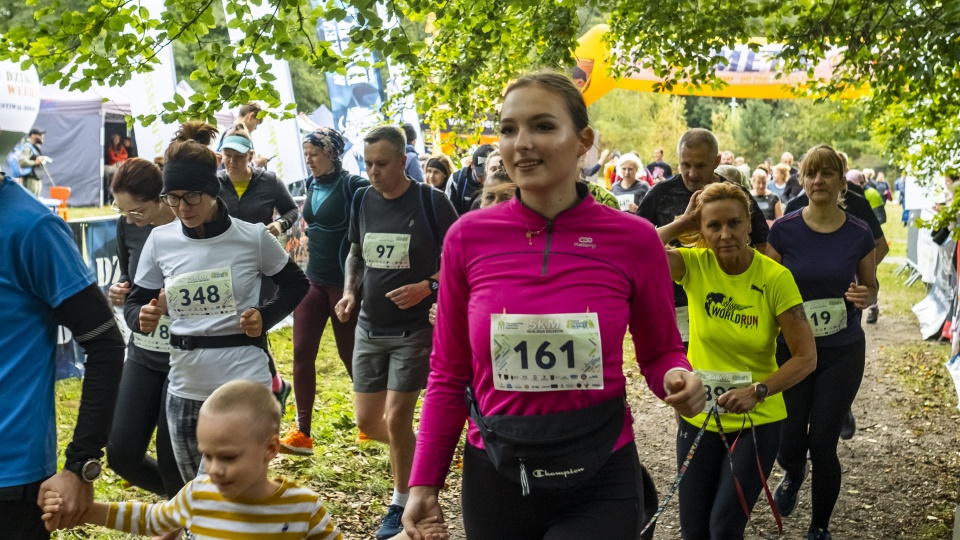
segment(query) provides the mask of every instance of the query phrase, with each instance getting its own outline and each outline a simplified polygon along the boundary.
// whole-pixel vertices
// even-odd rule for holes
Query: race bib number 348
[[[582,314],[520,315],[492,314],[491,319],[491,351],[493,363],[494,387],[499,390],[536,392],[570,390],[598,390],[604,388],[602,356],[598,318],[596,312]]]
[[[169,312],[180,318],[189,318],[228,315],[234,315],[237,311],[232,285],[231,271],[229,267],[185,273],[165,279],[166,293]]]

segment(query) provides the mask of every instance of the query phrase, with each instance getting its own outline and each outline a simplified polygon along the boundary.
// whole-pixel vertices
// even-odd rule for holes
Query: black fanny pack
[[[576,488],[586,483],[601,469],[610,456],[623,428],[625,408],[625,397],[621,396],[584,409],[541,415],[502,415],[482,416],[472,388],[468,385],[465,396],[471,418],[479,429],[487,455],[498,472],[505,477],[520,484],[523,496],[527,496],[534,490],[556,490]]]
[[[218,336],[184,336],[171,334],[170,339],[171,347],[181,350],[187,351],[199,349],[229,348],[247,346],[255,346],[267,351],[266,332],[264,332],[259,336],[255,337],[251,337],[244,334],[238,334]]]

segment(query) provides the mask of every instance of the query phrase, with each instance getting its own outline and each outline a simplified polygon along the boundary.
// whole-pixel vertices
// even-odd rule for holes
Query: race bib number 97
[[[234,315],[237,311],[232,285],[231,268],[220,268],[186,273],[168,278],[165,281],[168,311],[179,318],[190,318],[229,315]]]
[[[410,268],[409,250],[410,246],[410,234],[376,233],[365,233],[363,243],[363,254],[365,265],[372,268],[385,269],[406,269]]]
[[[135,332],[133,334],[134,344],[138,347],[142,349],[163,353],[170,353],[171,348],[170,343],[170,328],[171,320],[169,316],[163,315],[160,319],[157,327],[150,335],[145,335]]]
[[[729,372],[717,371],[695,370],[695,374],[701,379],[706,393],[706,402],[703,411],[709,413],[718,398],[730,390],[738,388],[743,388],[752,385],[752,374],[749,372]],[[721,413],[725,412],[724,409],[720,408]]]
[[[491,352],[493,363],[494,386],[497,390],[536,392],[571,390],[599,390],[604,388],[602,357],[598,317],[596,313],[585,314],[519,315],[493,314],[491,318]]]
[[[813,331],[814,337],[820,337],[832,335],[846,328],[847,326],[847,313],[845,301],[841,298],[832,298],[828,299],[821,299],[804,302],[803,305],[809,323]]]

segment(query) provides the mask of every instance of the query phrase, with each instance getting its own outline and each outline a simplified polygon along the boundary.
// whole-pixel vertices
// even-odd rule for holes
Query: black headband
[[[430,158],[426,164],[426,168],[433,168],[442,171],[446,176],[450,176],[450,172],[446,164],[442,161],[436,158]]]
[[[215,164],[186,159],[170,159],[165,161],[162,169],[163,181],[163,194],[178,190],[189,191],[199,191],[215,197],[220,193],[220,183],[216,175],[216,168]]]

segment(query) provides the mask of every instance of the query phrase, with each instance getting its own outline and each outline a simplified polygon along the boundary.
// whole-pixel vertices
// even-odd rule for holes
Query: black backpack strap
[[[442,243],[440,237],[434,198],[434,188],[425,183],[416,183],[420,191],[421,205],[427,218],[427,223],[430,228],[438,254],[442,249]]]
[[[462,215],[470,210],[470,208],[472,201],[466,202],[466,191],[472,171],[469,167],[462,169],[463,172],[458,179],[457,187],[458,191],[456,204],[458,212]]]
[[[353,194],[351,205],[351,213],[352,219],[356,219],[359,224],[360,214],[362,207],[362,202],[364,197],[370,186],[364,186],[364,187],[357,189]]]

